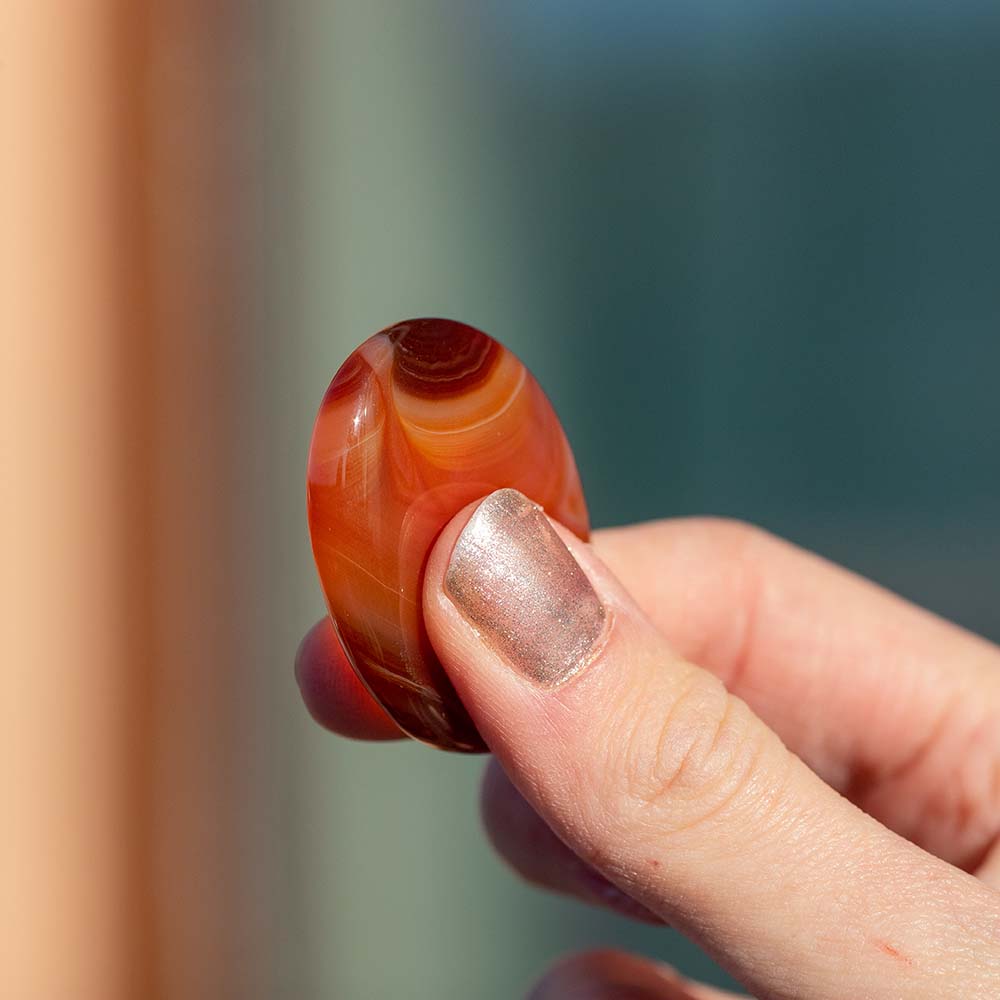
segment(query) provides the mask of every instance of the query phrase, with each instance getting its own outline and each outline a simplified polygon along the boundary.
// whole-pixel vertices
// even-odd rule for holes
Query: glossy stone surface
[[[546,512],[585,540],[588,535],[588,516],[575,462],[558,418],[535,379],[512,353],[486,335],[466,325],[444,319],[419,319],[402,322],[371,337],[348,358],[327,389],[315,424],[308,465],[308,515],[314,555],[330,613],[350,663],[371,693],[410,736],[446,749],[475,752],[486,748],[430,646],[421,614],[422,579],[429,551],[442,528],[463,506],[502,487],[514,487],[544,507]]]

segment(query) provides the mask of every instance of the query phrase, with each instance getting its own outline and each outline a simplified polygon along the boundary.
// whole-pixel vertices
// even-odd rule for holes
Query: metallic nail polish
[[[591,583],[546,518],[541,508],[513,489],[503,489],[483,500],[458,538],[445,576],[445,591],[462,614],[490,646],[513,667],[540,685],[552,686],[566,680],[588,663],[604,632],[607,614]]]

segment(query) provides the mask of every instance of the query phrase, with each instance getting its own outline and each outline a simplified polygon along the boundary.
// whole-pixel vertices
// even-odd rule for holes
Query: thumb
[[[588,546],[546,518],[541,509],[513,490],[500,490],[456,516],[435,544],[425,578],[424,615],[433,644],[479,730],[521,792],[567,845],[640,902],[695,938],[753,990],[772,998],[864,996],[873,1000],[941,995],[943,968],[970,997],[984,972],[969,941],[970,927],[982,927],[984,944],[999,913],[995,902],[974,880],[889,832],[821,782],[755,715],[711,674],[678,658]]]

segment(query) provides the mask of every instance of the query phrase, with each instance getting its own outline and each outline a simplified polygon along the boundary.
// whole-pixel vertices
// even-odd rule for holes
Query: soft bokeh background
[[[301,632],[323,611],[304,526],[304,468],[311,421],[330,376],[361,338],[404,316],[446,314],[491,331],[525,359],[552,397],[574,444],[596,525],[698,512],[747,518],[837,560],[982,633],[1000,639],[1000,7],[990,0],[579,2],[318,2],[143,5],[16,0],[0,36],[2,125],[17,137],[1,153],[4,418],[3,783],[0,994],[18,998],[95,997],[510,998],[560,952],[601,942],[631,947],[721,983],[727,980],[673,933],[642,928],[519,885],[486,848],[475,811],[480,762],[409,745],[362,746],[334,739],[311,723],[299,702],[290,663]]]

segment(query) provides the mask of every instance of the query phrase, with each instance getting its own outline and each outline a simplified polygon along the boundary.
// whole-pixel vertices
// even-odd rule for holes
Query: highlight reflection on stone
[[[560,423],[538,383],[514,355],[486,335],[464,324],[442,319],[419,319],[402,322],[371,337],[346,360],[325,395],[314,427],[308,470],[308,514],[313,550],[330,613],[350,663],[376,699],[409,735],[449,750],[474,751],[486,749],[433,651],[422,622],[421,591],[426,558],[440,530],[465,505],[503,487],[515,487],[584,540],[588,534],[588,517],[575,462]]]

